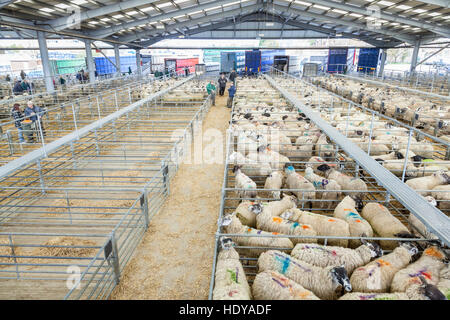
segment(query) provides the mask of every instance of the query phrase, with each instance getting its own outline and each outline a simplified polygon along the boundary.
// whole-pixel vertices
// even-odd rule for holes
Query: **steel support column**
[[[140,50],[136,50],[136,64],[137,68],[136,70],[138,75],[142,75],[142,71],[141,60]]]
[[[48,52],[47,45],[44,32],[38,31],[37,34],[40,53],[41,58],[42,62],[43,72],[45,80],[45,84],[47,92],[52,93],[53,93],[55,89],[54,88],[52,75],[50,70],[50,66]]]
[[[115,63],[117,67],[116,71],[117,75],[120,75],[121,72],[120,67],[120,56],[119,45],[114,45],[115,62]]]
[[[420,47],[420,40],[419,40],[415,42],[414,46],[413,53],[410,66],[410,73],[414,73],[415,72],[416,64],[417,66],[418,55]]]
[[[378,76],[381,77],[383,76],[384,69],[387,56],[387,50],[382,48],[381,53],[382,54],[379,68],[378,72]]]
[[[93,57],[92,55],[91,40],[85,40],[86,55],[88,74],[89,72],[89,81],[90,83],[94,83],[95,81],[95,69]]]

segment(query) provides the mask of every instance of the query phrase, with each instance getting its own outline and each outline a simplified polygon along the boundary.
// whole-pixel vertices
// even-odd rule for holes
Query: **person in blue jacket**
[[[31,100],[27,102],[27,106],[24,111],[26,117],[29,117],[33,124],[32,128],[33,127],[37,132],[39,130],[39,126],[40,124],[40,126],[42,130],[42,134],[45,138],[46,134],[44,127],[42,118],[46,111],[42,109],[38,106],[34,105],[34,104]],[[39,125],[38,124],[38,114],[39,116]]]
[[[19,95],[23,93],[24,90],[21,83],[21,80],[18,80],[15,84],[13,88],[13,92],[15,95]]]
[[[233,107],[232,106],[233,99],[236,91],[236,88],[234,84],[232,84],[228,89],[229,96],[227,102],[227,107],[229,108]]]

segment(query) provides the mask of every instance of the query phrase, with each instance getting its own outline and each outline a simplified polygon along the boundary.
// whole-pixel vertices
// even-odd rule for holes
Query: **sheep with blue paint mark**
[[[238,190],[237,193],[239,198],[255,198],[257,195],[256,187],[256,183],[250,178],[242,172],[239,166],[235,166],[233,169],[233,173],[235,174],[235,188],[238,189],[244,189],[242,190]]]
[[[294,258],[283,252],[275,250],[270,250],[262,253],[259,257],[257,264],[259,272],[270,271],[275,271],[294,281],[306,289],[312,291],[315,295],[321,299],[336,299],[345,292],[350,292],[352,288],[345,268],[333,266],[323,268],[312,265]]]
[[[309,205],[310,209],[312,209],[312,202],[315,198],[315,189],[314,185],[305,178],[295,171],[294,167],[289,163],[287,163],[285,169],[286,177],[285,184],[288,189],[297,189],[300,191],[291,191],[297,197],[298,201],[304,201],[310,204]]]
[[[346,196],[336,207],[333,214],[334,217],[341,219],[345,221],[349,224],[350,236],[355,237],[373,237],[373,230],[369,222],[360,216],[356,208],[356,201],[352,198],[350,196]],[[355,248],[361,245],[361,241],[359,240],[352,239],[348,241],[351,248]],[[362,204],[360,201],[360,207]]]
[[[312,243],[306,243],[296,244],[290,255],[297,259],[322,268],[330,266],[343,266],[350,276],[355,269],[364,265],[365,265],[375,258],[382,256],[383,252],[381,248],[377,243],[363,240],[363,244],[355,249],[346,248],[335,246],[328,246]]]
[[[292,208],[287,210],[280,215],[282,218],[308,225],[312,226],[319,236],[329,236],[344,237],[337,239],[328,239],[327,244],[332,245],[347,247],[348,245],[348,239],[345,238],[350,236],[349,226],[347,222],[342,220],[327,216],[301,210],[296,208]],[[323,239],[319,241],[323,244]]]
[[[314,293],[304,288],[299,284],[275,271],[268,270],[257,274],[252,285],[252,292],[255,300],[320,300]]]

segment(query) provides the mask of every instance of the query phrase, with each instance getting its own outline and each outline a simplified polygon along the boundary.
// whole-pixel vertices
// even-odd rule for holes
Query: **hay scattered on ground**
[[[69,257],[88,257],[93,256],[97,253],[98,249],[96,248],[72,248],[68,246],[96,246],[97,244],[90,240],[78,238],[76,237],[62,236],[60,237],[52,238],[41,245],[50,246],[65,246],[63,247],[42,247],[38,248],[33,251],[32,255],[39,256]]]
[[[13,255],[13,251],[11,247],[9,246],[0,246],[0,256],[11,256]],[[3,263],[13,263],[15,262],[13,257],[0,257],[0,263],[0,268],[4,268],[8,266],[5,265],[1,265]],[[10,243],[9,239],[0,239],[0,244],[3,245],[9,245]],[[20,248],[16,247],[15,247],[14,249],[16,257],[18,254],[19,256]]]

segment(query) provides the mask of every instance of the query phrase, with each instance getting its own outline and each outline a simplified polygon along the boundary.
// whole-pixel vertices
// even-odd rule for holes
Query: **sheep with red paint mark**
[[[275,271],[294,281],[306,289],[312,291],[315,295],[321,299],[336,299],[345,292],[350,292],[352,288],[345,268],[333,266],[321,268],[294,258],[283,252],[275,250],[270,250],[260,254],[257,264],[259,272],[269,271]]]
[[[445,261],[445,254],[437,246],[432,246],[425,249],[421,257],[413,263],[409,264],[406,268],[402,269],[396,273],[392,281],[391,288],[391,292],[405,292],[408,286],[412,283],[421,283],[419,277],[422,276],[426,279],[429,284],[436,285],[439,281],[439,276],[440,272],[445,266],[444,259]]]
[[[227,248],[222,248],[218,255],[215,274],[215,284],[213,292],[213,300],[248,300],[252,299],[251,290],[246,278],[245,272],[239,259],[239,255],[233,247],[229,247]]]
[[[355,249],[346,248],[335,246],[328,246],[312,243],[308,243],[296,244],[290,255],[297,259],[319,267],[338,266],[343,266],[349,275],[357,268],[365,265],[375,258],[382,256],[383,252],[381,248],[377,243],[363,240],[363,244]]]
[[[320,300],[314,293],[304,288],[299,284],[275,271],[268,270],[257,274],[252,285],[252,292],[255,300]]]

